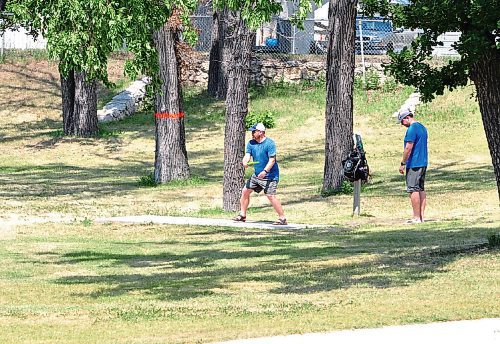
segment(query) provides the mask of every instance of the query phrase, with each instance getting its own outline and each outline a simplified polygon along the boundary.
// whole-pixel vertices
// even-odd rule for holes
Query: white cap
[[[263,124],[263,123],[258,123],[254,125],[247,130],[252,131],[256,131],[254,130],[264,131],[265,133],[266,129],[264,125]]]

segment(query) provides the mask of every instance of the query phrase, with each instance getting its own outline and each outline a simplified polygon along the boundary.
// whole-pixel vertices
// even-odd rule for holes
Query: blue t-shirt
[[[249,153],[252,157],[253,161],[258,161],[258,164],[254,165],[255,173],[253,174],[257,175],[263,171],[269,161],[269,157],[276,157],[276,146],[275,142],[271,139],[266,137],[261,143],[259,143],[253,139],[248,142],[246,149],[246,153]],[[277,161],[275,163],[265,178],[272,180],[279,180],[279,169]]]
[[[428,138],[427,129],[420,122],[415,122],[407,129],[406,134],[404,140],[404,148],[407,142],[412,142],[414,145],[411,153],[408,158],[406,166],[409,168],[426,167],[428,164],[428,153],[427,144]]]

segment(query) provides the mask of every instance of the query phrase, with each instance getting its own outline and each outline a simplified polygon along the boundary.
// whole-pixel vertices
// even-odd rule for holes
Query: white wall
[[[438,37],[438,41],[443,42],[443,46],[439,46],[434,48],[433,53],[433,55],[438,56],[459,56],[458,52],[454,49],[452,48],[452,44],[456,42],[460,39],[461,33],[459,32],[446,32]]]
[[[2,35],[0,37],[0,45],[5,49],[44,49],[46,46],[46,41],[41,36],[35,41],[32,36],[29,35],[26,30],[21,28],[16,31],[8,30]]]

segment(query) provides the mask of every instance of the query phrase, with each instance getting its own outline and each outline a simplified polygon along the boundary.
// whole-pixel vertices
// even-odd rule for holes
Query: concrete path
[[[486,319],[462,321],[445,322],[425,324],[386,327],[374,329],[367,329],[349,330],[324,333],[318,333],[261,338],[229,341],[223,344],[344,344],[354,344],[358,343],[381,344],[468,344],[500,344],[500,318]]]
[[[99,218],[94,221],[103,223],[120,222],[118,223],[142,224],[161,224],[184,225],[214,226],[223,227],[251,228],[262,229],[282,229],[297,230],[311,228],[316,228],[335,229],[331,226],[323,225],[297,224],[290,223],[287,225],[273,225],[271,221],[257,221],[237,222],[230,219],[218,219],[206,218],[184,217],[162,216],[150,215],[141,215],[137,216],[125,216],[121,217]]]

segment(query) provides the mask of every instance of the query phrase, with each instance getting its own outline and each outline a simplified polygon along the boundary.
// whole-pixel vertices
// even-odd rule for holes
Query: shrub
[[[276,124],[275,121],[275,115],[274,111],[270,110],[268,110],[263,112],[257,113],[252,113],[252,112],[247,115],[245,121],[246,128],[249,128],[256,123],[263,123],[266,128],[274,128]]]
[[[343,181],[341,185],[338,189],[334,189],[324,190],[321,192],[321,196],[324,197],[328,197],[334,195],[348,195],[353,193],[354,188],[353,183],[352,183],[348,181]]]
[[[363,90],[363,79],[362,75],[356,75],[354,79],[354,89],[357,90]]]
[[[370,69],[366,72],[365,81],[365,86],[366,90],[375,90],[379,89],[380,85],[380,76],[377,71],[373,70],[374,69]]]
[[[488,246],[491,248],[495,248],[500,247],[500,233],[495,233],[497,234],[491,234],[488,238]]]
[[[391,92],[397,89],[398,85],[397,81],[392,77],[387,77],[384,82],[382,88],[383,92]]]
[[[156,187],[157,185],[156,181],[155,180],[153,172],[148,174],[144,176],[141,176],[138,182],[139,185],[143,187]]]

